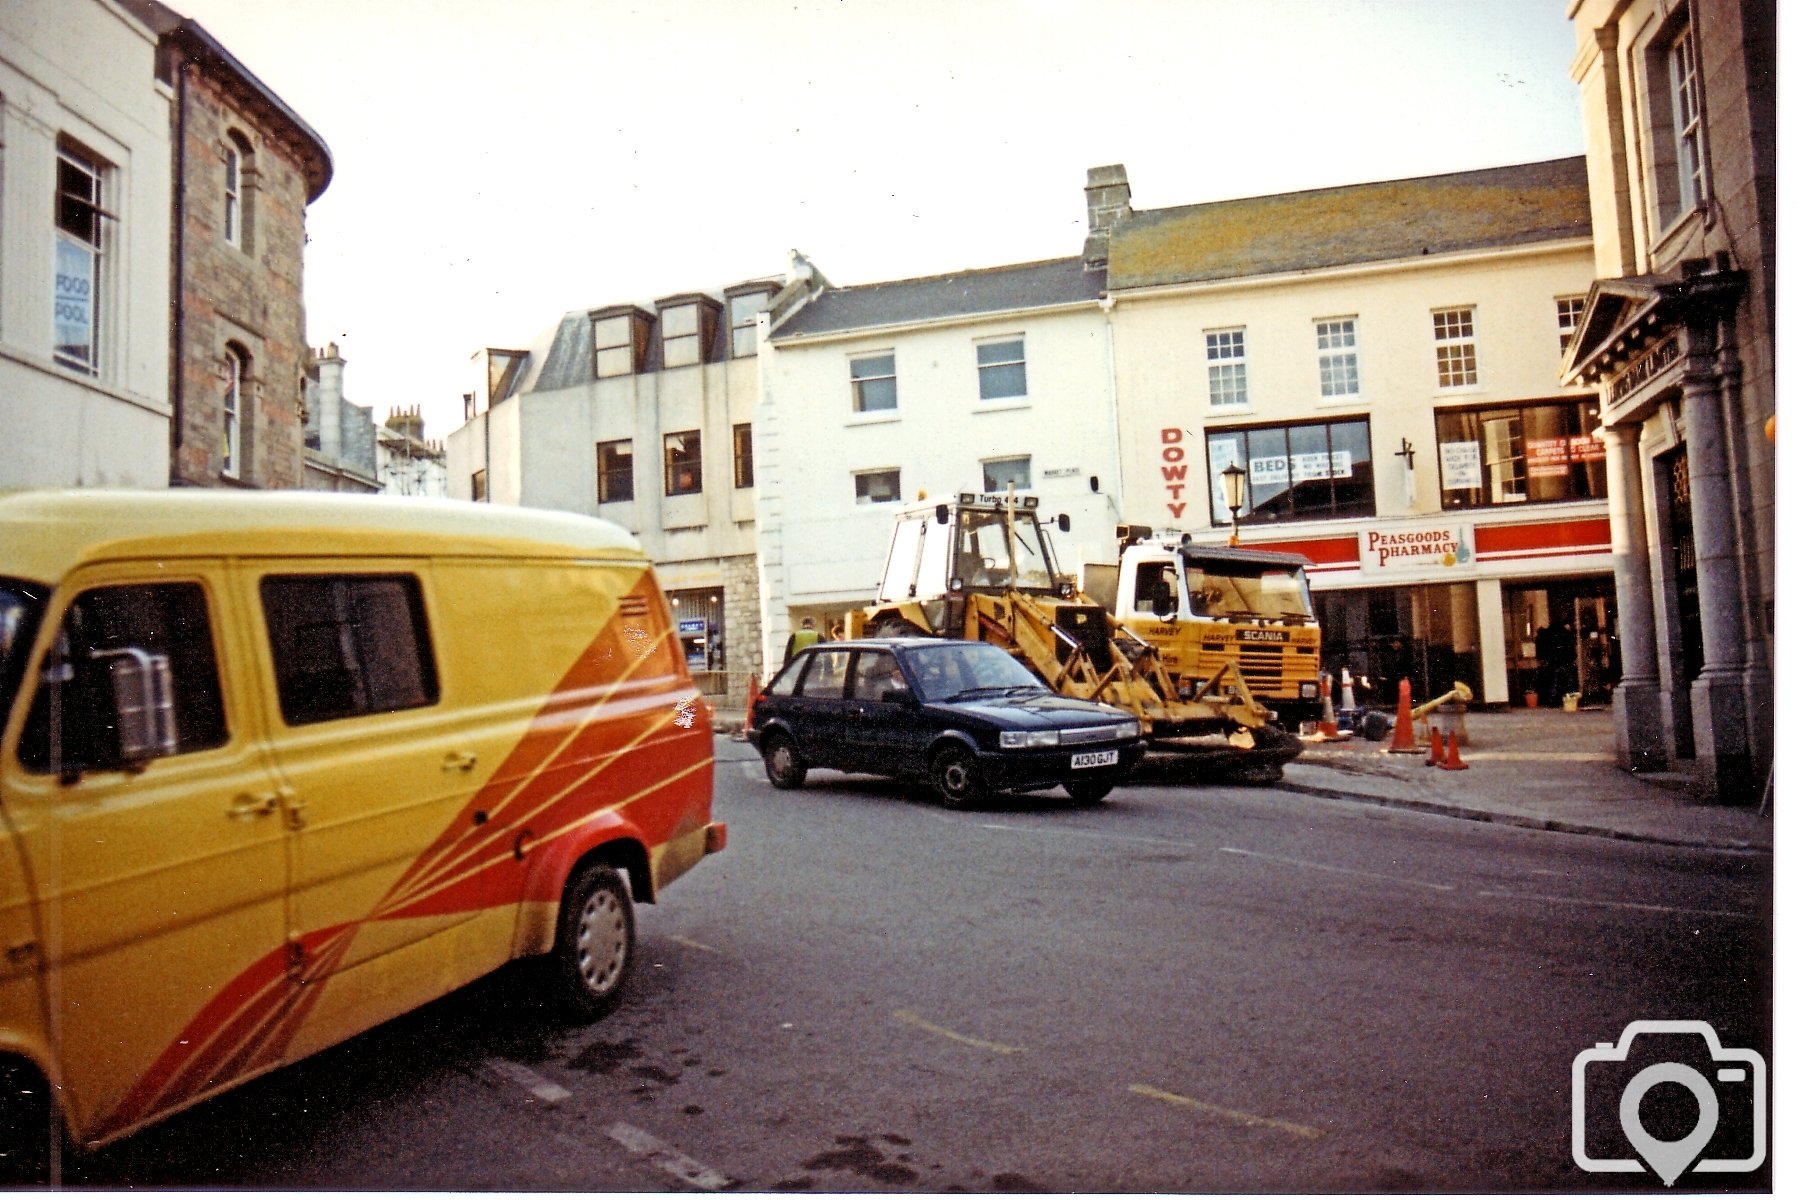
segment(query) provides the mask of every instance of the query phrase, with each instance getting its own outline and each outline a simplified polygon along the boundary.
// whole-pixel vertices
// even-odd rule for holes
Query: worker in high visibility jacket
[[[822,641],[820,634],[815,627],[813,618],[809,616],[802,619],[801,628],[793,632],[787,642],[783,659],[784,663],[791,659],[798,651]]]

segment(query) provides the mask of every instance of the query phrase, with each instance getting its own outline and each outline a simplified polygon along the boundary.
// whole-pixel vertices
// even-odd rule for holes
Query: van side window
[[[260,588],[269,640],[276,670],[281,715],[290,726],[431,705],[438,700],[438,680],[418,579],[400,575],[300,575],[263,577]]]
[[[176,755],[222,746],[228,739],[211,623],[205,591],[197,582],[96,588],[82,593],[68,609],[61,631],[69,678],[57,685],[39,683],[18,753],[23,766],[36,773],[60,770],[107,769],[118,765],[114,728],[111,670],[117,651],[138,650],[169,658]],[[52,722],[52,697],[60,699]]]

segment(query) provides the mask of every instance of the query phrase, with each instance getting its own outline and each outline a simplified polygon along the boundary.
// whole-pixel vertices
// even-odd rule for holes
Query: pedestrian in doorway
[[[1569,622],[1563,621],[1541,629],[1537,641],[1539,668],[1539,691],[1551,705],[1560,704],[1565,693],[1576,686],[1576,677],[1573,667],[1573,659],[1576,648],[1574,632]]]
[[[819,643],[822,639],[814,624],[814,619],[809,616],[802,619],[801,627],[789,636],[784,652],[783,662],[790,660],[798,651]]]

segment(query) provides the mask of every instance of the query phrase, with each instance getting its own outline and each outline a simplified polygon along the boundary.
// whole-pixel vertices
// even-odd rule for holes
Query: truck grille
[[[1278,691],[1282,682],[1284,651],[1279,648],[1264,650],[1245,647],[1240,650],[1239,669],[1253,692]]]

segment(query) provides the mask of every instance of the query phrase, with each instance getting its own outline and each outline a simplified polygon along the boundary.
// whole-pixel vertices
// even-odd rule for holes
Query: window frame
[[[1358,317],[1351,315],[1313,319],[1320,402],[1326,404],[1344,404],[1360,402],[1362,398]],[[1348,387],[1343,390],[1333,390],[1333,384],[1342,382],[1340,375],[1347,364]],[[1349,341],[1333,340],[1328,343],[1328,339],[1339,339],[1346,336]]]
[[[704,489],[703,462],[703,446],[700,429],[664,433],[663,443],[664,496],[672,497],[702,494]],[[682,482],[681,471],[691,469],[691,481]],[[687,451],[685,441],[692,438],[692,449]]]
[[[1202,330],[1206,368],[1209,411],[1241,412],[1252,408],[1248,383],[1247,327],[1241,325]]]
[[[1480,388],[1478,305],[1466,304],[1431,309],[1435,371],[1438,392],[1466,392]]]
[[[977,398],[982,404],[1029,401],[1029,380],[1027,368],[1026,339],[1023,333],[979,339],[975,343],[977,382]],[[1009,379],[1016,371],[1017,391],[989,391],[990,381],[997,381],[995,387],[1010,386]],[[1017,346],[1015,357],[994,357],[992,361],[983,362],[984,355],[1003,354],[1005,347]]]
[[[245,385],[251,379],[249,353],[235,343],[228,343],[224,349],[225,371],[225,386],[221,399],[221,450],[220,475],[227,479],[240,479],[242,474],[242,461]]]
[[[999,494],[1005,491],[1006,485],[1005,481],[998,481],[992,473],[993,468],[1004,465],[1015,464],[1023,464],[1024,482],[1013,482],[1015,492],[1024,492],[1032,489],[1031,470],[1032,456],[1028,454],[1013,454],[984,459],[980,463],[982,474],[982,492],[990,494]]]
[[[1215,528],[1228,528],[1234,523],[1230,509],[1222,504],[1220,474],[1232,462],[1252,473],[1246,481],[1245,504],[1235,522],[1241,526],[1367,518],[1378,516],[1370,415],[1361,413],[1315,419],[1210,427],[1205,432],[1207,487],[1211,524]],[[1258,514],[1255,498],[1255,458],[1250,444],[1252,437],[1266,437],[1278,432],[1282,435],[1284,468],[1289,479],[1280,494],[1287,497],[1285,511]],[[1325,438],[1324,464],[1331,473],[1324,476],[1313,475],[1297,481],[1293,478],[1294,430],[1323,430]],[[1358,486],[1356,446],[1338,450],[1336,436],[1352,437],[1352,426],[1360,429],[1361,445],[1367,447],[1366,470],[1361,487],[1367,492],[1364,499],[1338,499],[1337,491]],[[1327,512],[1314,508],[1298,512],[1293,499],[1298,484],[1314,482],[1322,478],[1328,481],[1331,498]],[[1223,459],[1216,453],[1218,444],[1229,437],[1237,439],[1235,455]],[[1336,457],[1340,452],[1352,455],[1346,475],[1336,475]],[[1308,457],[1319,451],[1301,451]],[[1342,436],[1334,432],[1344,426]]]
[[[105,223],[115,218],[104,208],[114,173],[108,162],[68,138],[58,138],[53,189],[52,358],[58,366],[92,377],[101,376],[105,307],[110,297],[105,277],[111,242]],[[87,327],[85,345],[60,340],[64,331],[75,327],[62,321],[65,316],[81,318]],[[75,174],[89,182],[84,194],[65,186]],[[74,266],[78,260],[87,278],[64,274],[64,266]],[[86,284],[84,294],[77,296],[72,284]],[[72,281],[66,289],[64,279]]]
[[[733,489],[744,489],[753,487],[755,482],[753,429],[750,422],[733,424],[732,428],[733,450]]]
[[[602,505],[613,503],[627,503],[635,500],[635,447],[632,439],[626,438],[596,443],[596,503]],[[609,466],[609,454],[613,460]],[[622,457],[622,466],[618,461]]]
[[[1591,394],[1572,398],[1552,397],[1505,403],[1440,407],[1434,411],[1434,432],[1439,468],[1439,501],[1442,511],[1519,507],[1542,504],[1608,501],[1608,488],[1598,400]],[[1480,455],[1480,498],[1471,500],[1467,494],[1478,489],[1447,487],[1444,452],[1447,446],[1470,444],[1467,437],[1446,441],[1447,422],[1476,422],[1474,443]],[[1509,453],[1505,461],[1518,464],[1509,477],[1523,489],[1513,500],[1495,494],[1500,485],[1495,470],[1500,461],[1492,456],[1488,425],[1508,417],[1516,417],[1517,437],[1509,435],[1509,452],[1516,443],[1517,453]],[[1565,432],[1532,438],[1526,413],[1557,412],[1575,419],[1563,421]],[[1585,490],[1588,494],[1532,495],[1535,479],[1568,478],[1570,492]],[[1561,451],[1542,443],[1563,441]],[[1579,465],[1591,468],[1585,477],[1577,472]],[[1584,489],[1576,487],[1575,480],[1585,478]],[[1540,447],[1534,457],[1534,442]]]
[[[901,499],[901,468],[895,467],[859,470],[853,472],[853,491],[856,505],[898,504]],[[869,482],[892,476],[892,494],[884,498],[870,493]]]
[[[1559,339],[1559,353],[1565,354],[1579,329],[1580,322],[1585,312],[1586,294],[1568,296],[1560,296],[1555,298],[1557,325]]]
[[[897,354],[890,350],[859,353],[848,357],[852,392],[852,411],[856,416],[898,414]],[[886,382],[887,403],[874,406],[869,403],[870,385]],[[867,364],[879,364],[885,360],[886,372],[859,374],[859,368]]]
[[[666,306],[659,310],[659,327],[662,343],[662,363],[665,368],[671,368],[698,365],[704,361],[704,348],[701,343],[700,305],[696,302],[685,302]]]
[[[726,310],[730,342],[730,358],[753,358],[758,354],[757,318],[767,307],[770,294],[760,291],[727,295]],[[748,337],[747,349],[741,336],[747,333]],[[748,313],[742,313],[742,306],[748,306]],[[739,318],[746,315],[748,320]]]

